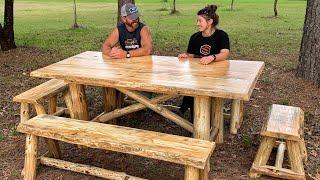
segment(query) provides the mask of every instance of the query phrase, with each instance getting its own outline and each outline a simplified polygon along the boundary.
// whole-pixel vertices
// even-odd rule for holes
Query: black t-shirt
[[[131,32],[128,31],[125,25],[125,24],[122,23],[117,26],[119,34],[119,39],[120,45],[122,49],[127,51],[135,49],[141,48],[141,38],[140,34],[141,30],[145,25],[143,23],[139,22],[139,25],[135,31]]]
[[[190,54],[194,54],[195,56],[199,56],[201,57],[220,53],[221,48],[222,49],[230,49],[229,38],[227,33],[222,30],[216,29],[214,33],[209,37],[204,37],[202,36],[202,32],[198,32],[192,35],[189,41],[188,48],[187,52]]]

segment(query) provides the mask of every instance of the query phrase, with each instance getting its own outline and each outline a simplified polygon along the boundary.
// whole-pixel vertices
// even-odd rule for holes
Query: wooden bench
[[[29,108],[29,104],[33,105],[38,115],[41,114],[47,114],[44,105],[44,101],[47,97],[49,99],[48,114],[61,115],[65,113],[69,113],[68,109],[66,108],[57,107],[57,97],[58,93],[64,92],[68,88],[67,84],[62,80],[52,79],[35,87],[24,92],[14,97],[13,101],[21,103],[21,121],[27,121],[30,117],[29,113],[30,109]],[[58,144],[56,141],[45,139],[47,145],[51,156],[58,158],[60,156],[60,152]]]
[[[43,137],[94,148],[109,150],[150,158],[181,164],[186,166],[185,179],[199,179],[199,169],[203,170],[207,165],[210,157],[215,147],[215,143],[203,140],[166,134],[155,132],[107,124],[103,124],[94,122],[71,119],[49,115],[39,115],[29,120],[22,122],[18,126],[17,131],[27,134],[25,161],[25,179],[34,179],[36,175],[37,147],[38,137]],[[53,158],[41,157],[39,162],[45,165],[52,166],[63,169],[97,176],[112,179],[128,179],[135,178],[124,173],[120,173],[86,165],[68,162]]]
[[[303,164],[303,160],[307,160],[307,153],[304,141],[303,133],[304,121],[304,113],[300,108],[296,107],[287,106],[274,104],[271,108],[268,121],[263,125],[261,133],[262,137],[262,141],[259,148],[249,173],[252,178],[258,177],[262,174],[280,178],[291,179],[305,179],[305,174]],[[275,165],[274,166],[266,165],[270,156],[273,147],[278,147]],[[287,150],[291,169],[282,168],[283,161],[284,155],[285,150]],[[282,141],[277,141],[279,139]]]

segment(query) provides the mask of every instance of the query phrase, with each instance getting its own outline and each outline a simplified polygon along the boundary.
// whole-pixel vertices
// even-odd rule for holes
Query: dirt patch
[[[252,163],[259,144],[259,133],[263,122],[267,116],[268,109],[272,103],[300,106],[305,111],[305,136],[308,152],[308,160],[305,164],[306,173],[315,178],[320,166],[320,89],[312,84],[296,78],[293,71],[286,71],[268,62],[264,71],[257,84],[250,101],[245,103],[245,119],[237,136],[228,134],[229,122],[225,120],[225,143],[218,145],[211,159],[211,166],[210,179],[249,179],[248,172]],[[5,179],[22,179],[20,173],[23,167],[24,159],[24,148],[25,136],[15,131],[17,125],[19,121],[19,104],[12,102],[12,97],[46,80],[29,77],[29,73],[34,70],[65,58],[59,52],[28,48],[19,48],[8,52],[0,52],[0,158],[0,178]],[[80,149],[73,145],[62,143],[63,159],[96,166],[117,171],[123,171],[131,175],[152,179],[182,179],[184,174],[184,167],[170,163],[143,158],[130,155],[94,149]],[[117,121],[120,125],[156,131],[186,136],[191,136],[188,132],[157,114],[149,110],[145,110],[123,117]],[[48,167],[40,166],[38,170],[38,179],[100,179],[93,177]],[[101,88],[87,87],[89,109],[91,118],[103,111]],[[41,140],[40,149],[42,153],[46,150]],[[179,104],[181,97],[169,103]]]

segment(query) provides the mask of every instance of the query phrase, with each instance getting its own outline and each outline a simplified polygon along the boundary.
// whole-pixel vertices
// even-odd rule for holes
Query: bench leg
[[[199,178],[199,169],[193,167],[187,166],[185,168],[185,173],[184,180],[198,180]]]
[[[254,161],[250,170],[249,174],[251,178],[255,178],[260,177],[260,174],[256,173],[253,172],[253,167],[257,167],[266,165],[270,156],[272,150],[274,146],[276,140],[275,138],[267,137],[262,137],[262,140],[260,146],[256,155]]]
[[[212,113],[213,117],[211,117],[211,125],[212,123],[214,127],[218,128],[218,133],[217,137],[215,141],[217,143],[223,143],[224,124],[223,115],[223,99],[221,98],[213,98],[212,101],[213,106],[212,107]]]
[[[51,157],[53,157],[59,159],[61,157],[61,153],[58,141],[57,140],[45,139],[50,153],[51,153]],[[57,95],[50,97],[49,101],[48,112],[50,114],[54,114],[56,112],[57,102]]]
[[[299,146],[299,142],[295,141],[293,141],[287,140],[287,144],[288,150],[287,148],[289,160],[291,166],[291,170],[299,174],[304,174],[304,169],[303,164],[301,151]]]
[[[37,151],[38,137],[34,135],[31,135],[27,134],[26,141],[25,157],[24,172],[24,180],[34,180],[36,177],[36,173],[37,155]]]
[[[57,141],[55,140],[44,138],[45,141],[49,152],[49,156],[51,157],[60,158],[61,154],[59,146]],[[38,115],[42,114],[46,114],[46,112],[44,106],[41,104],[34,104],[37,114]],[[57,109],[56,108],[56,102],[55,103],[51,102],[54,100],[56,101],[56,99],[55,97],[51,98],[50,97],[49,104],[49,110],[48,112],[52,114],[54,113],[54,109]],[[52,107],[54,106],[54,108]]]
[[[209,97],[195,97],[194,100],[194,138],[202,139],[205,140],[209,140],[210,138],[210,125],[211,105],[211,98]],[[210,170],[210,162],[208,159],[208,163],[206,166],[204,170],[200,170],[200,177],[198,177],[202,180],[207,180],[208,178],[208,174]]]
[[[232,134],[237,134],[238,129],[239,129],[241,124],[243,120],[243,101],[241,100],[236,100],[236,99],[232,101],[231,115],[230,132]]]

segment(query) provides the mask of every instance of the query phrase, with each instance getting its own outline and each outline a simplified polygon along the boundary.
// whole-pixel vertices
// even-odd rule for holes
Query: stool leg
[[[187,166],[185,168],[185,174],[184,179],[187,180],[198,180],[199,178],[199,169],[193,167]]]
[[[25,159],[24,176],[24,180],[34,180],[36,177],[36,173],[37,155],[37,151],[38,137],[34,135],[31,135],[27,134],[26,141]]]
[[[288,150],[287,148],[289,159],[290,164],[291,166],[291,170],[295,172],[300,174],[304,174],[304,169],[302,159],[301,150],[300,152],[299,142],[295,141],[293,141],[287,140],[287,144]]]
[[[307,160],[307,149],[306,148],[304,139],[303,138],[300,142],[299,140],[299,145],[303,160],[306,162]]]
[[[260,146],[256,155],[254,161],[250,170],[249,174],[251,178],[255,178],[260,177],[260,174],[254,172],[254,169],[259,167],[260,166],[266,165],[270,156],[272,150],[274,146],[276,139],[271,137],[262,137],[262,140]]]

